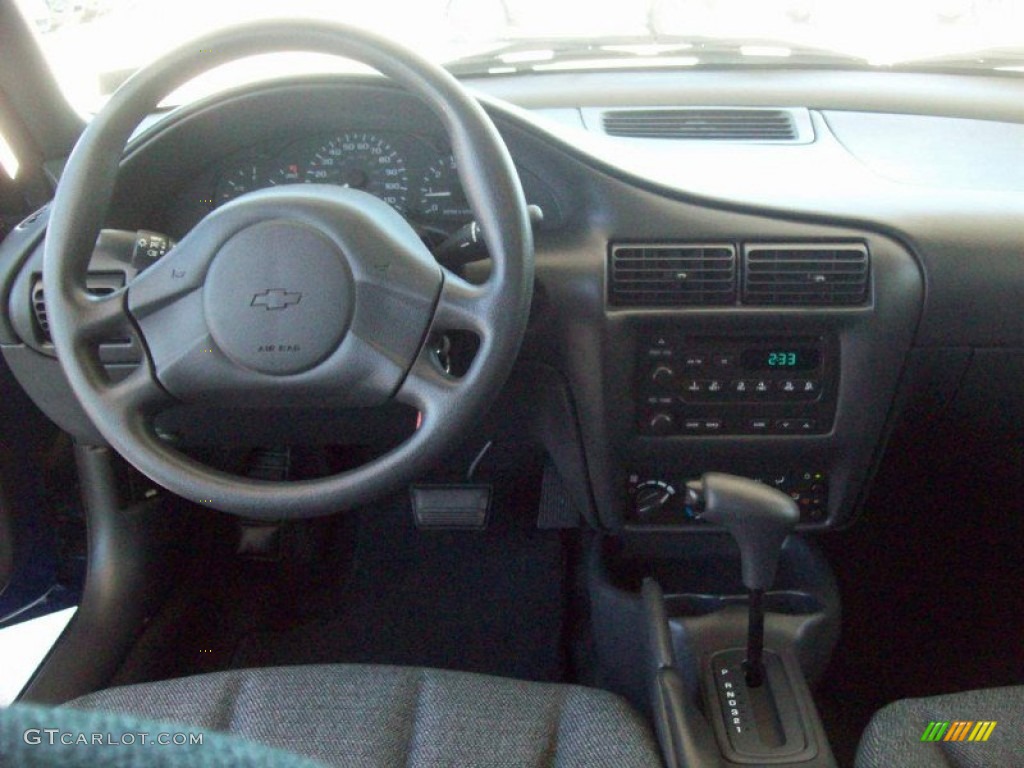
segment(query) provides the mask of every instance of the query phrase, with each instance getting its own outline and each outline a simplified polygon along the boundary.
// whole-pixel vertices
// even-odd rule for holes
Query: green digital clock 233
[[[799,354],[795,351],[769,351],[767,354],[767,365],[772,368],[793,368],[797,366],[799,359]]]
[[[767,347],[761,348],[744,350],[741,357],[743,368],[749,370],[812,370],[819,367],[821,356],[820,350],[806,347]]]

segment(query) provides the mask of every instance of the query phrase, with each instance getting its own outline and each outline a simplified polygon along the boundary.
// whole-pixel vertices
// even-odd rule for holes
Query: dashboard
[[[999,387],[1008,413],[1024,412],[1014,380],[1024,346],[1024,318],[1000,309],[1024,303],[1024,271],[1020,266],[1024,180],[1019,155],[1021,87],[1014,81],[963,81],[869,73],[600,73],[502,78],[472,82],[508,145],[529,201],[544,212],[535,230],[537,271],[533,318],[498,423],[532,423],[576,507],[598,527],[649,532],[710,531],[680,504],[679,488],[708,469],[756,476],[787,491],[802,505],[804,529],[845,526],[856,513],[886,438],[901,410],[923,412],[955,403],[972,418],[988,418],[983,382]],[[379,79],[349,77],[304,79],[252,86],[154,119],[135,139],[124,161],[107,227],[123,231],[152,230],[179,239],[207,213],[248,192],[282,184],[336,184],[373,193],[404,215],[432,248],[473,219],[444,132],[424,105]],[[3,278],[5,297],[22,330],[2,327],[5,359],[41,408],[80,440],[97,439],[74,406],[45,339],[29,326],[44,216],[7,240]],[[802,128],[797,142],[648,139],[608,135],[608,113],[625,109],[687,110],[708,105],[790,111]],[[200,410],[178,416],[173,431],[199,443],[229,434],[223,422]],[[352,425],[311,416],[300,420],[313,442],[338,438]],[[133,272],[111,261],[93,267],[97,274]],[[486,276],[486,261],[465,267],[470,280]],[[259,424],[229,438],[257,442]],[[134,364],[108,349],[108,368]],[[990,112],[980,111],[973,95],[983,92]]]

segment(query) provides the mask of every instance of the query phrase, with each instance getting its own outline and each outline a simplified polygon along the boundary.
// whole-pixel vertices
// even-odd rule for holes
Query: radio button
[[[705,384],[704,380],[690,379],[684,382],[684,392],[691,395],[699,395],[703,393],[705,388]]]
[[[737,357],[735,354],[729,353],[717,353],[712,356],[712,361],[714,366],[720,368],[730,368],[736,365]]]
[[[652,358],[669,358],[673,356],[673,350],[668,340],[664,337],[656,337],[652,342],[647,355]]]
[[[777,381],[777,387],[780,392],[787,396],[795,396],[800,393],[799,382],[791,379]]]
[[[810,379],[803,380],[797,380],[798,391],[803,395],[809,397],[815,397],[819,394],[820,384],[818,380]]]

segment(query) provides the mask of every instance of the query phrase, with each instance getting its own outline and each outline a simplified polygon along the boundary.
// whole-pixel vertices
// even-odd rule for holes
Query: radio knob
[[[674,424],[674,418],[669,414],[661,412],[652,415],[648,421],[648,427],[650,432],[657,434],[665,434],[671,431]]]
[[[658,365],[652,372],[650,378],[653,383],[662,385],[670,383],[675,377],[675,373],[674,369],[666,365]]]

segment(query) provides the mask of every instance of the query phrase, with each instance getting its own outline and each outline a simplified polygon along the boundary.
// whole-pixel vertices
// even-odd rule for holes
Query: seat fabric
[[[966,691],[962,693],[896,701],[876,712],[862,736],[855,762],[856,768],[952,768],[1024,768],[1024,686]],[[953,741],[921,742],[924,732],[931,722],[955,722],[958,721],[993,721],[997,723],[987,742]]]
[[[358,665],[318,665],[232,671],[106,690],[72,701],[67,706],[121,713],[153,720],[178,722],[228,733],[334,765],[363,767],[484,766],[491,768],[648,767],[662,764],[649,728],[624,700],[604,691],[575,686],[537,683],[440,670]]]

